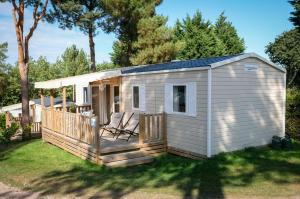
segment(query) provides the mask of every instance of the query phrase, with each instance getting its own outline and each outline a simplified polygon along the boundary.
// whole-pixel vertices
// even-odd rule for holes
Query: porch
[[[138,119],[139,123],[137,129],[138,135],[132,137],[127,141],[122,133],[118,139],[114,137],[107,131],[101,136],[100,131],[104,124],[110,122],[110,114],[123,111],[121,99],[120,98],[121,86],[121,79],[117,76],[110,76],[110,77],[99,79],[91,79],[84,83],[91,88],[90,94],[90,105],[86,105],[81,109],[77,106],[75,111],[68,107],[66,103],[66,87],[75,82],[75,79],[67,83],[62,80],[58,80],[64,82],[64,86],[56,88],[47,83],[41,84],[36,88],[43,88],[41,91],[41,100],[43,105],[44,89],[50,89],[50,95],[51,106],[48,108],[42,107],[42,136],[43,140],[59,147],[79,157],[89,160],[98,164],[104,164],[108,166],[127,166],[141,164],[151,162],[156,155],[166,152],[166,118],[165,113],[152,114],[148,113],[134,113],[134,117]],[[62,107],[55,107],[52,102],[55,91],[54,89],[61,89],[63,101]],[[133,113],[124,113],[128,115]],[[125,123],[126,118],[122,123]]]
[[[165,113],[155,114],[139,114],[139,119],[140,123],[139,128],[139,135],[132,137],[127,141],[122,135],[117,139],[107,132],[100,137],[100,130],[97,116],[90,117],[75,113],[65,112],[57,110],[43,109],[42,132],[43,140],[59,147],[81,158],[89,160],[98,164],[104,164],[108,166],[128,166],[146,163],[153,161],[153,157],[166,152],[166,148],[165,119]]]

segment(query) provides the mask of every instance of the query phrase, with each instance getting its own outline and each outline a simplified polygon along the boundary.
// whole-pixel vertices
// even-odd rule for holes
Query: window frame
[[[189,100],[188,83],[172,83],[172,107],[171,112],[172,114],[185,115],[189,115]],[[176,86],[185,86],[185,112],[180,112],[174,111],[174,87]]]
[[[88,87],[86,86],[84,87],[83,88],[83,102],[84,104],[88,104],[89,102],[89,94]]]
[[[141,96],[140,91],[140,85],[134,84],[134,86],[133,84],[131,88],[132,96],[132,101],[131,99],[132,103],[132,110],[141,110],[141,103],[140,94]],[[138,108],[136,107],[134,107],[134,87],[137,87],[138,89],[138,100],[139,98],[138,103]]]
[[[120,100],[120,85],[115,85],[111,86],[113,87],[113,112],[116,113],[115,106],[117,104],[118,104],[119,106],[119,113],[120,111],[120,105],[121,106],[120,103],[121,105]],[[115,87],[118,87],[118,90],[119,94],[118,92],[119,96],[118,94],[119,99],[118,102],[119,103],[115,103]]]

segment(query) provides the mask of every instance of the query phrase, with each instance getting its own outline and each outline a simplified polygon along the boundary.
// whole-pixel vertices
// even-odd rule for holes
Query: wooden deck
[[[140,123],[139,128],[139,136],[132,136],[127,143],[126,137],[128,136],[122,135],[117,139],[107,132],[100,138],[100,130],[99,130],[97,117],[89,117],[76,113],[65,112],[51,109],[49,110],[43,108],[42,123],[42,134],[43,140],[59,147],[83,159],[89,160],[98,164],[103,164],[111,167],[124,166],[130,166],[147,163],[153,161],[153,157],[165,153],[167,149],[166,145],[165,118],[165,113],[157,114],[140,114],[139,119]]]
[[[100,140],[100,153],[103,154],[118,152],[130,150],[135,149],[139,149],[139,136],[132,136],[127,142],[127,136],[123,135],[122,135],[117,139],[112,137],[114,136],[108,132],[104,132],[104,133]]]

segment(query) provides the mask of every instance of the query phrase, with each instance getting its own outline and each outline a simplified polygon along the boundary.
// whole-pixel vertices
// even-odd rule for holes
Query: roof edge
[[[238,56],[222,61],[211,64],[211,68],[215,68],[228,64],[239,61],[243,59],[250,58],[250,57],[259,59],[260,60],[270,65],[276,69],[280,70],[282,72],[286,73],[286,69],[283,68],[270,61],[263,57],[257,54],[252,52],[253,53],[248,53],[242,54]]]
[[[180,72],[196,71],[201,70],[207,70],[211,67],[209,66],[205,66],[201,67],[187,68],[177,69],[161,70],[157,71],[141,72],[129,73],[125,73],[120,76],[129,76],[138,75],[155,74],[171,73]]]

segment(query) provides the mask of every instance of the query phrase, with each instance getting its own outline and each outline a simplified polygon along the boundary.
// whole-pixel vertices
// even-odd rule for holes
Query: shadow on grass
[[[300,183],[300,177],[300,149],[298,145],[297,147],[288,151],[275,151],[267,149],[248,149],[243,151],[227,154],[221,154],[209,160],[192,160],[172,155],[165,155],[156,159],[156,161],[150,164],[124,168],[117,168],[113,169],[101,166],[94,165],[88,162],[79,165],[75,165],[70,169],[66,171],[56,170],[49,172],[42,177],[31,182],[34,191],[42,191],[42,195],[57,193],[64,194],[73,194],[78,197],[82,196],[88,193],[94,198],[100,197],[119,198],[140,189],[158,192],[163,189],[164,194],[173,194],[175,189],[184,198],[224,198],[224,187],[245,187],[259,180],[280,184],[285,183]],[[297,159],[297,163],[288,161],[290,156]]]
[[[12,152],[13,153],[16,150],[24,146],[34,142],[36,141],[36,139],[32,139],[32,140],[23,141],[19,141],[17,140],[13,141],[10,143],[4,144],[0,144],[0,161],[2,161],[8,158]]]

